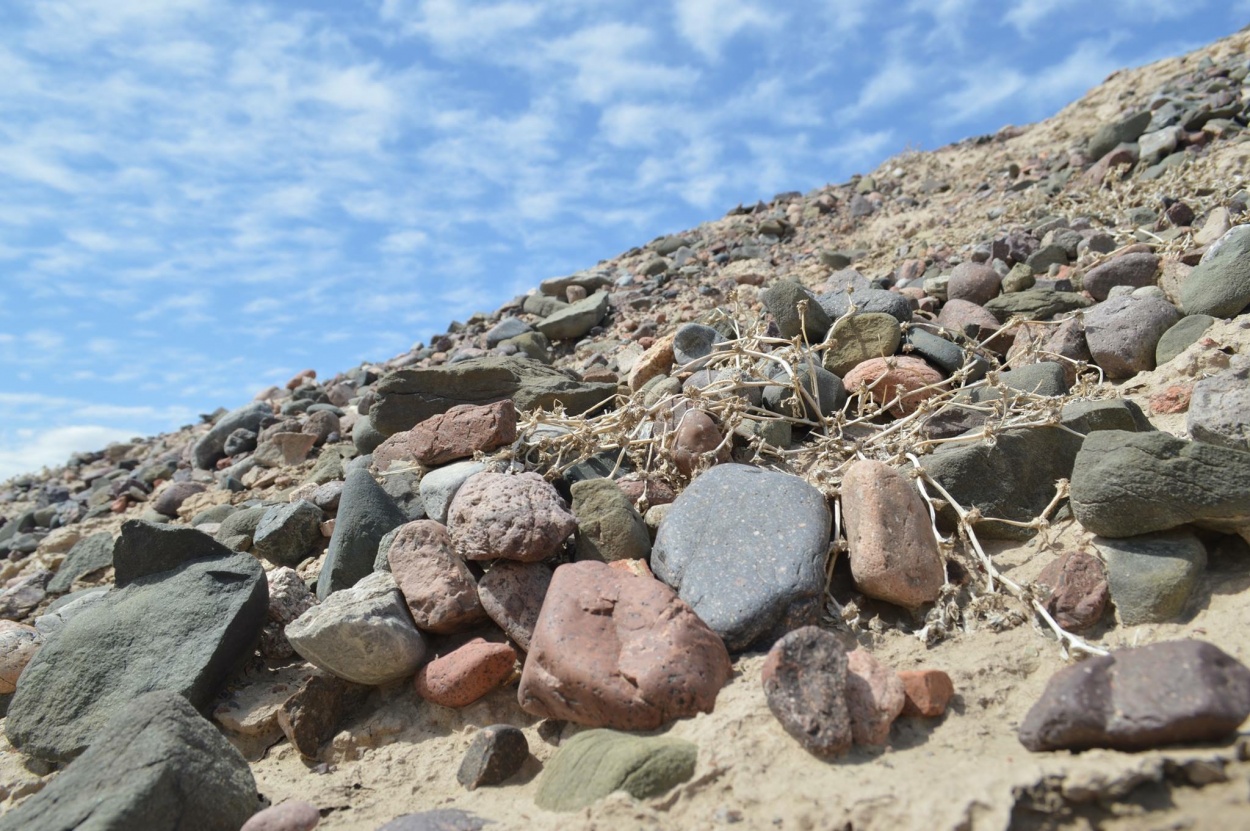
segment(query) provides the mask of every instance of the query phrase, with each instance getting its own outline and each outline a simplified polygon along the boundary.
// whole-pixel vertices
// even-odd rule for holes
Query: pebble
[[[910,322],[913,315],[911,305],[907,298],[897,293],[886,290],[868,287],[850,292],[836,291],[819,295],[817,299],[831,321],[836,320],[846,315],[850,311],[853,304],[857,313],[879,312],[892,315],[902,323]]]
[[[582,338],[603,321],[608,309],[608,295],[604,292],[598,292],[558,310],[546,317],[535,326],[536,330],[550,340],[574,340]]]
[[[457,781],[467,789],[471,791],[481,787],[501,784],[518,772],[529,758],[529,746],[524,734],[519,728],[504,723],[484,727],[475,734],[467,750],[457,773]]]
[[[512,474],[482,472],[468,479],[457,491],[448,511],[448,524],[457,551],[463,559],[475,561],[503,558],[525,562],[537,562],[552,556],[575,530],[576,521],[555,488],[535,472]]]
[[[684,476],[693,476],[701,467],[729,460],[730,448],[727,444],[723,446],[724,437],[713,419],[704,410],[690,409],[683,413],[673,434],[671,453],[674,465]]]
[[[472,476],[486,469],[485,463],[473,461],[460,461],[433,469],[420,478],[419,493],[427,518],[446,524],[448,510],[453,499],[460,486]]]
[[[187,499],[192,495],[204,492],[206,488],[202,483],[187,481],[171,482],[164,488],[160,492],[152,502],[152,509],[163,515],[173,518],[178,516],[178,510]]]
[[[335,525],[317,583],[317,595],[322,601],[336,591],[351,587],[373,571],[379,542],[385,534],[408,521],[407,516],[367,470],[356,469],[347,473],[335,521]]]
[[[319,824],[320,814],[316,806],[308,802],[297,800],[289,800],[265,809],[253,815],[242,827],[239,831],[311,831]]]
[[[487,615],[478,597],[477,585],[469,568],[457,554],[446,526],[432,520],[417,520],[401,526],[396,530],[387,554],[391,572],[417,627],[424,631],[439,634],[448,634],[462,631],[486,619]]]
[[[1181,285],[1180,302],[1187,315],[1204,314],[1219,318],[1228,318],[1239,314],[1250,302],[1250,226],[1241,225],[1231,229],[1212,244],[1199,263]]]
[[[1047,610],[1061,627],[1072,632],[1081,632],[1097,624],[1105,611],[1109,595],[1106,570],[1099,558],[1082,551],[1067,551],[1046,565],[1035,582],[1045,589],[1044,604]]]
[[[304,759],[316,759],[323,745],[334,735],[347,708],[360,702],[367,688],[318,670],[304,674],[297,687],[281,704],[276,711],[275,720],[280,731]]]
[[[947,286],[947,298],[966,301],[980,306],[997,296],[1001,292],[1002,278],[989,266],[970,262],[958,264],[952,271]]]
[[[317,436],[299,432],[277,432],[259,442],[256,450],[251,458],[256,465],[267,468],[274,468],[299,464],[306,459],[316,442]]]
[[[564,565],[556,569],[536,626],[523,669],[518,694],[521,708],[532,715],[624,730],[653,730],[673,720],[712,711],[717,695],[731,675],[730,659],[722,641],[675,592],[657,580],[626,574],[594,560]]]
[[[825,353],[824,368],[841,378],[859,364],[869,359],[892,356],[898,350],[902,339],[901,326],[895,317],[883,313],[863,313],[840,319],[833,326],[829,336],[831,344]]]
[[[485,405],[461,405],[453,407],[443,414],[432,416],[408,430],[391,435],[373,451],[374,463],[380,470],[385,470],[395,462],[434,467],[472,456],[478,452],[488,452],[515,441],[517,433],[517,414],[511,398]]]
[[[916,411],[923,402],[943,391],[945,377],[920,358],[903,356],[890,358],[875,358],[860,363],[843,378],[843,385],[849,395],[856,395],[861,385],[872,388],[867,393],[872,401],[897,417],[903,417]]]
[[[871,746],[885,744],[888,740],[891,725],[903,710],[906,698],[904,684],[897,674],[863,649],[855,649],[847,655],[846,699],[854,744]]]
[[[271,507],[266,510],[254,532],[251,550],[254,555],[263,558],[276,565],[297,566],[309,555],[314,544],[321,539],[320,525],[324,517],[322,510],[309,501],[301,500],[296,502]]]
[[[1250,669],[1215,646],[1198,640],[1178,640],[1113,651],[1110,655],[1091,657],[1056,672],[1018,727],[1018,739],[1029,751],[1069,750],[1078,751],[1098,747],[1129,751],[1181,744],[1224,740],[1250,715]]]
[[[847,653],[835,635],[816,626],[807,626],[789,632],[772,645],[761,669],[761,677],[768,706],[783,728],[813,755],[824,758],[838,756],[852,747],[852,732],[846,694],[847,672]]]
[[[841,488],[841,501],[852,575],[857,588],[867,596],[913,609],[936,600],[945,581],[945,571],[927,507],[916,488],[905,476],[884,463],[860,459],[847,468]]]
[[[1099,301],[1106,300],[1111,289],[1118,286],[1125,286],[1136,288],[1155,285],[1160,265],[1159,257],[1151,253],[1140,252],[1122,254],[1095,267],[1085,274],[1083,282],[1084,289]]]
[[[781,337],[787,339],[804,336],[807,343],[821,343],[833,322],[814,294],[798,283],[780,279],[763,292],[762,299],[766,308],[776,321]],[[804,304],[801,312],[799,304]]]
[[[784,416],[799,418],[813,419],[818,415],[827,417],[842,409],[847,399],[847,393],[841,380],[822,366],[812,363],[802,363],[794,369],[794,379],[783,367],[776,367],[771,373],[771,380],[781,383],[765,386],[762,398],[763,405],[769,410]],[[806,393],[802,395],[796,394],[795,383]],[[818,411],[813,413],[813,404]]]
[[[544,563],[523,563],[498,559],[479,580],[478,594],[483,607],[489,617],[524,651],[529,651],[531,638],[552,578],[552,570]]]
[[[946,672],[935,669],[924,669],[920,670],[904,670],[897,673],[903,685],[905,700],[900,716],[934,718],[944,715],[955,693],[953,682]]]
[[[725,337],[714,328],[702,324],[688,323],[679,327],[674,334],[672,342],[673,361],[679,365],[684,365],[708,356],[712,354],[716,345],[724,341]]]
[[[288,567],[278,567],[267,572],[268,594],[267,623],[262,631],[260,649],[264,656],[280,660],[294,657],[295,653],[286,638],[284,630],[286,626],[316,604],[316,597],[295,571]]]
[[[424,699],[432,703],[451,708],[461,708],[473,703],[501,685],[512,676],[517,657],[515,652],[508,644],[488,642],[481,638],[475,638],[451,652],[434,659],[419,669],[415,679],[415,691]]]

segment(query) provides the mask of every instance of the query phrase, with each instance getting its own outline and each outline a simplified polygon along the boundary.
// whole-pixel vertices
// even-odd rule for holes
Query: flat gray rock
[[[817,300],[816,296],[799,283],[787,280],[779,280],[765,290],[761,298],[769,313],[773,315],[782,337],[788,339],[804,334],[808,343],[820,343],[833,322]],[[801,312],[799,304],[805,304]]]
[[[608,295],[604,292],[598,292],[551,314],[536,325],[536,330],[551,340],[577,339],[584,336],[593,328],[601,323],[608,310]]]
[[[49,593],[62,593],[68,591],[76,579],[111,566],[113,561],[114,538],[107,532],[99,532],[79,540],[69,551],[47,588]]]
[[[445,524],[451,502],[459,488],[468,478],[485,469],[485,464],[467,460],[452,463],[429,471],[420,479],[418,490],[426,515],[431,519]]]
[[[332,593],[352,586],[373,571],[380,541],[385,534],[408,521],[407,516],[366,470],[353,470],[347,475],[326,556],[318,579],[317,594],[319,599],[324,600]]]
[[[1191,314],[1182,318],[1165,332],[1156,345],[1156,365],[1161,366],[1174,358],[1199,339],[1208,328],[1216,322],[1216,318],[1203,314]]]
[[[1182,613],[1208,563],[1206,548],[1195,534],[1185,528],[1118,539],[1095,537],[1094,542],[1105,564],[1110,595],[1121,623],[1128,625],[1173,621]]]
[[[1075,517],[1086,529],[1105,537],[1127,537],[1174,528],[1189,523],[1225,533],[1250,534],[1250,452],[1199,442],[1186,441],[1161,432],[1136,433],[1111,430],[1090,433],[1077,456],[1071,481],[1070,502]]]
[[[69,831],[75,829],[98,831],[237,831],[258,808],[257,785],[248,765],[236,749],[180,695],[169,691],[156,691],[131,697],[99,731],[88,749],[43,789],[0,818],[0,831]]]
[[[1186,424],[1188,432],[1195,440],[1239,450],[1250,450],[1250,360],[1238,357],[1230,368],[1198,381],[1193,388]]]
[[[1092,301],[1080,294],[1073,292],[1065,292],[1047,287],[1036,287],[1024,291],[1002,294],[988,301],[984,306],[1000,323],[1004,323],[1012,317],[1018,315],[1028,320],[1049,320],[1057,315],[1092,306]]]
[[[502,357],[493,356],[466,360],[449,366],[425,369],[407,369],[393,372],[379,381],[377,387],[379,398],[370,410],[369,421],[384,436],[410,429],[421,421],[461,404],[486,404],[511,398],[519,412],[539,408],[550,409],[559,401],[570,415],[580,414],[616,395],[616,384],[577,381],[562,371],[530,359],[514,356]]]
[[[819,295],[817,299],[821,307],[832,322],[849,312],[853,303],[857,313],[883,313],[892,315],[901,322],[909,322],[912,318],[912,311],[909,300],[901,294],[883,289],[867,288],[849,291],[835,291]]]
[[[698,477],[675,501],[661,525],[652,552],[651,564],[656,576],[677,589],[680,597],[722,638],[731,651],[743,651],[766,635],[777,634],[815,621],[824,587],[824,563],[830,538],[831,515],[824,495],[797,476],[732,463],[717,465]]]
[[[256,558],[224,549],[224,554],[188,560],[166,571],[147,574],[118,587],[64,623],[26,667],[12,701],[5,729],[12,744],[27,754],[62,762],[82,753],[105,723],[141,693],[162,689],[180,694],[197,707],[206,705],[234,666],[254,648],[268,609],[268,588],[263,572]]]

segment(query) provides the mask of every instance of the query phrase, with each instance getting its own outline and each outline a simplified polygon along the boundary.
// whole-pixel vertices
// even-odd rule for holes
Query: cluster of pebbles
[[[955,182],[924,172],[931,156],[909,154],[854,182],[776,198],[557,280],[395,358],[320,381],[312,370],[176,433],[77,455],[67,466],[7,483],[0,535],[0,682],[7,740],[36,778],[5,789],[0,828],[310,829],[322,819],[316,805],[292,800],[267,808],[248,765],[285,740],[315,769],[341,748],[343,723],[396,689],[446,709],[506,696],[554,735],[575,724],[543,769],[534,801],[544,811],[577,811],[618,790],[646,800],[689,780],[699,767],[699,745],[652,732],[714,709],[741,656],[765,652],[759,705],[812,756],[835,762],[853,748],[886,746],[897,719],[940,720],[959,690],[941,666],[895,671],[857,641],[863,632],[893,626],[936,644],[992,617],[997,627],[1031,622],[1072,658],[1018,723],[1019,741],[1030,751],[1145,748],[1228,739],[1250,713],[1250,670],[1217,644],[1188,638],[1114,650],[1100,645],[1107,630],[1177,619],[1192,601],[1209,559],[1250,554],[1250,228],[1244,191],[1185,178],[1244,139],[1250,97],[1247,64],[1233,56],[1193,59],[1170,82],[1065,148],[1053,147]],[[457,772],[464,788],[505,787],[534,757],[518,724],[481,724]],[[1056,552],[1031,583],[1001,573],[983,542],[1032,540],[1063,525],[1082,531],[1085,544]],[[396,817],[385,829],[476,828],[509,820],[445,808]],[[953,203],[980,205],[981,229],[957,246],[933,215]],[[1006,158],[1030,131],[1014,127],[961,148]],[[931,217],[929,231],[907,224],[910,215]],[[833,242],[879,237],[861,249]]]

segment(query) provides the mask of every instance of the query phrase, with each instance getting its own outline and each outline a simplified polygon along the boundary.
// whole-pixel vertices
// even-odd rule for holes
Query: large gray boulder
[[[76,829],[95,831],[236,831],[259,807],[256,783],[248,765],[236,749],[181,696],[172,691],[153,691],[128,700],[100,730],[88,749],[43,789],[0,818],[0,831],[70,831]]]
[[[677,589],[680,597],[722,638],[731,651],[743,651],[767,635],[778,635],[816,620],[824,587],[824,564],[830,538],[831,515],[824,495],[799,477],[740,464],[720,464],[699,476],[675,501],[660,526],[650,562],[657,577]]]
[[[22,673],[4,725],[11,744],[28,754],[53,761],[65,761],[82,753],[105,724],[137,696],[156,689],[178,693],[198,708],[208,704],[235,665],[253,651],[268,609],[268,586],[258,561],[249,555],[236,553],[198,531],[182,529],[204,540],[191,540],[195,557],[171,564],[167,570],[135,573],[123,582],[120,568],[117,587],[57,630]],[[145,535],[144,523],[125,523],[114,554],[136,548],[136,539],[183,542],[181,538]],[[174,558],[169,551],[148,559],[148,563],[170,563]]]
[[[601,323],[608,310],[608,296],[606,292],[598,292],[577,302],[556,311],[537,324],[535,328],[550,340],[577,339],[587,334],[593,328]]]
[[[462,404],[486,404],[511,398],[518,410],[549,409],[559,402],[569,414],[581,414],[616,394],[616,384],[577,381],[560,370],[526,358],[491,356],[466,360],[445,367],[399,370],[386,376],[376,385],[379,398],[370,411],[369,417],[373,427],[385,436],[409,429],[425,419]]]

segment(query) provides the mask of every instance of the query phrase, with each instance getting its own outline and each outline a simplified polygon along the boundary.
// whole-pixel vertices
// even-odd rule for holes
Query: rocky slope
[[[850,182],[778,197],[635,249],[452,327],[428,346],[321,381],[311,372],[178,432],[82,455],[63,468],[10,481],[1,497],[0,692],[5,694],[0,827],[167,827],[233,828],[270,803],[248,828],[627,828],[1106,828],[1237,827],[1250,810],[1249,675],[1250,573],[1250,232],[1246,232],[1250,34],[1242,32],[1188,56],[1117,74],[1051,119],[925,153],[907,153]]]

